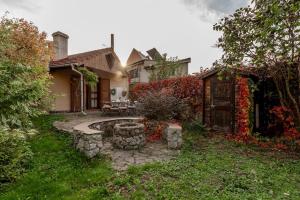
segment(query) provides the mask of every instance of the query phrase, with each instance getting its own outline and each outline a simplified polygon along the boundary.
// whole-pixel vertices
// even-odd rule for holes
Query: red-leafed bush
[[[172,96],[178,99],[182,100],[190,106],[186,111],[187,118],[197,117],[198,114],[202,112],[203,87],[202,80],[195,76],[184,76],[186,77],[181,77],[168,79],[159,81],[155,81],[148,83],[139,83],[133,86],[130,90],[130,96],[132,100],[139,100],[146,96],[150,94],[148,93],[162,92],[169,96]]]
[[[155,142],[163,139],[163,135],[164,131],[167,127],[167,122],[165,121],[150,120],[146,118],[145,118],[139,122],[144,124],[144,129],[146,136],[146,140],[149,142]]]
[[[274,117],[275,118],[273,124],[271,124],[271,126],[273,125],[282,126],[283,130],[283,136],[286,140],[290,141],[300,139],[300,132],[296,129],[293,117],[291,115],[291,110],[288,109],[288,108],[281,106],[274,106],[270,111],[270,112]]]
[[[269,125],[269,129],[273,130],[278,129],[278,131],[283,133],[280,135],[273,135],[277,137],[265,141],[266,138],[261,138],[251,135],[251,122],[250,118],[251,106],[251,102],[250,98],[251,96],[251,92],[249,89],[248,80],[245,78],[238,78],[237,82],[238,86],[237,101],[237,105],[238,109],[237,114],[237,134],[231,134],[226,136],[227,139],[240,143],[257,145],[263,148],[270,148],[280,150],[287,150],[290,148],[296,149],[300,147],[299,143],[300,137],[300,132],[296,129],[295,125],[294,120],[291,115],[291,111],[287,108],[282,106],[276,106],[271,109],[270,113],[273,117],[273,122]]]
[[[172,89],[175,97],[183,99],[184,98],[190,98],[198,96],[198,97],[202,97],[202,82],[198,77],[194,76],[184,76],[186,77],[181,77],[168,79],[159,81],[155,81],[148,83],[139,83],[133,86],[130,91],[131,99],[136,100],[140,97],[147,94],[145,93],[148,91],[159,91],[166,88]]]

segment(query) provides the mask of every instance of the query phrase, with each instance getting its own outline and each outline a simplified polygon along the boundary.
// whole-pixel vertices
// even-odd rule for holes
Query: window
[[[130,76],[130,78],[138,78],[138,69],[134,69],[129,72]]]
[[[97,85],[94,85],[90,87],[90,100],[91,108],[97,108],[98,106],[98,90]]]

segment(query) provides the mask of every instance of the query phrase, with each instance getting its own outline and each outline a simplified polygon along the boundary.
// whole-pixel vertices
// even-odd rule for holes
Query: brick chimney
[[[114,34],[111,34],[111,47],[114,51]]]
[[[65,58],[68,56],[68,42],[69,36],[66,34],[59,31],[56,32],[52,34],[53,39],[53,43],[55,55],[54,56],[54,60],[57,60]]]

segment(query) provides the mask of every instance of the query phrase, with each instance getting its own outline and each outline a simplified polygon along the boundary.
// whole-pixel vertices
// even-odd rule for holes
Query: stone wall
[[[144,146],[145,146],[146,140],[145,134],[144,125],[140,123],[136,123],[128,122],[130,123],[126,123],[116,124],[114,128],[113,138],[113,142],[114,144],[117,148],[126,150],[139,149]]]
[[[74,144],[77,149],[82,152],[88,157],[91,158],[95,156],[100,153],[104,149],[103,142],[104,137],[109,137],[113,138],[114,143],[118,148],[127,150],[132,149],[138,149],[144,146],[146,142],[145,130],[143,124],[135,123],[141,120],[140,118],[117,118],[113,119],[109,119],[93,122],[89,122],[83,123],[78,125],[73,128],[74,140]],[[180,149],[183,143],[182,136],[182,130],[181,126],[174,124],[167,124],[164,129],[163,133],[163,138],[167,145],[169,149]],[[119,127],[120,125],[115,124],[124,124],[128,123],[139,124],[139,127],[131,127],[124,129]],[[114,132],[114,128],[116,125],[118,132]]]
[[[139,119],[130,119],[123,118],[125,119],[118,119],[106,120],[94,123],[93,122],[90,126],[89,124],[89,128],[96,130],[103,131],[103,137],[111,137],[113,136],[114,126],[117,124],[129,122],[135,122],[139,120]]]
[[[153,120],[150,121],[146,120],[148,121],[144,121],[146,128],[146,135],[149,135],[154,133],[158,128],[158,126],[162,127],[162,140],[168,144],[168,148],[173,149],[180,149],[182,145],[183,142],[182,137],[182,127],[176,124],[171,123],[161,122]]]
[[[182,127],[176,124],[168,124],[168,126],[164,132],[165,136],[164,137],[167,143],[168,147],[168,148],[173,149],[179,149],[181,148],[183,143],[182,134]]]
[[[76,132],[76,134],[74,136],[74,142],[75,148],[84,153],[87,157],[91,158],[97,155],[100,151],[103,146],[102,137],[102,131],[101,131],[91,134],[87,134],[83,132]]]

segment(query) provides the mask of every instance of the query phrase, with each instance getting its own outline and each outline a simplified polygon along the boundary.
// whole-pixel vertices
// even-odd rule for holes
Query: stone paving
[[[107,139],[104,139],[104,146],[102,150],[101,149],[102,154],[103,154],[111,158],[112,162],[112,167],[117,170],[120,171],[125,170],[131,165],[140,165],[142,164],[155,162],[166,161],[170,160],[179,154],[180,150],[173,150],[167,149],[167,145],[161,142],[150,143],[146,143],[145,147],[139,150],[121,150],[113,147],[112,143],[109,138],[105,138]]]
[[[58,129],[62,131],[69,132],[71,133],[73,131],[73,127],[77,125],[85,122],[94,121],[98,119],[105,119],[110,117],[105,117],[101,116],[101,113],[97,112],[93,113],[90,113],[86,115],[80,114],[64,114],[64,120],[62,121],[57,121],[52,125]]]
[[[103,147],[100,152],[107,157],[111,158],[112,162],[112,166],[115,170],[122,171],[127,169],[131,165],[140,165],[154,162],[167,161],[177,156],[180,152],[180,150],[172,150],[167,148],[167,144],[160,142],[150,143],[146,143],[145,147],[139,150],[121,150],[113,147],[111,140],[113,138],[103,138]],[[59,130],[72,133],[73,131],[73,127],[81,123],[98,120],[99,119],[109,119],[109,117],[103,117],[99,114],[90,114],[85,116],[79,115],[66,115],[64,121],[54,122],[54,126]]]

